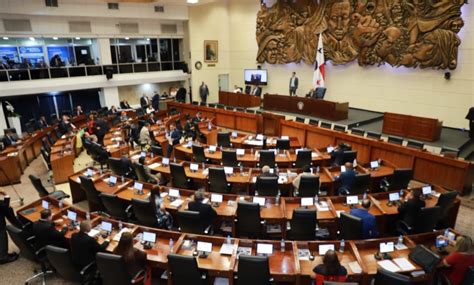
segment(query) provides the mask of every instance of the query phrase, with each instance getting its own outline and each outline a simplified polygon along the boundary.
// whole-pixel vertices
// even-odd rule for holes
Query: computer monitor
[[[393,175],[390,180],[390,185],[389,190],[394,190],[407,189],[409,182],[412,180],[413,176],[413,170],[411,169],[395,169]]]

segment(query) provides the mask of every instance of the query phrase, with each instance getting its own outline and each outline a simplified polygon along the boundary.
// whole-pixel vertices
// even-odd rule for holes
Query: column
[[[102,89],[102,90],[99,97],[100,101],[102,107],[106,107],[110,108],[113,104],[114,105],[118,108],[120,108],[120,101],[119,96],[118,87],[106,87]]]
[[[4,131],[3,130],[8,128],[7,124],[6,117],[3,110],[3,102],[0,102],[0,134],[3,135],[4,135]]]
[[[112,60],[110,46],[110,39],[108,38],[98,38],[97,41],[97,46],[98,56],[100,60],[100,65],[105,65],[112,64]]]

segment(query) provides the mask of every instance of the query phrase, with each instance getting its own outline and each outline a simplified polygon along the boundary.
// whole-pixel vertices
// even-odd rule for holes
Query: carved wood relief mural
[[[302,61],[312,65],[315,59],[318,35],[322,33],[326,59],[336,64],[344,64],[357,60],[360,66],[388,64],[395,66],[417,67],[424,68],[455,69],[457,65],[458,48],[461,42],[457,34],[464,25],[461,15],[461,10],[464,0],[319,0],[319,5],[317,0],[278,0],[271,8],[263,4],[257,15],[257,26],[256,37],[259,48],[257,58],[258,63],[283,64]]]

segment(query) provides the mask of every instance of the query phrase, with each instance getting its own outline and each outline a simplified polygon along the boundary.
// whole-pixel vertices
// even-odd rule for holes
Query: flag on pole
[[[326,86],[325,85],[325,70],[324,66],[325,64],[324,51],[322,38],[322,34],[319,34],[318,46],[317,47],[316,53],[315,66],[313,76],[313,88],[322,87]]]

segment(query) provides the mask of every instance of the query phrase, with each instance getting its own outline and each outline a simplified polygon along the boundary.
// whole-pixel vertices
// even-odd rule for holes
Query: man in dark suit
[[[470,128],[469,135],[471,139],[474,139],[474,107],[471,107],[469,110],[468,114],[466,115],[466,119],[469,120],[469,126]]]
[[[155,91],[153,96],[152,99],[152,104],[151,102],[152,108],[156,111],[158,111],[159,110],[160,96],[158,93],[158,92]]]
[[[43,129],[49,126],[49,124],[45,117],[46,116],[40,116],[40,118],[37,123],[37,128],[39,129]]]
[[[207,102],[207,98],[209,95],[209,90],[207,84],[206,85],[203,81],[201,85],[199,88],[199,93],[201,100],[201,102],[205,103]]]
[[[262,88],[256,85],[255,85],[251,92],[252,95],[258,96],[260,97],[262,92]]]
[[[351,189],[355,181],[356,175],[356,173],[353,168],[353,164],[348,162],[345,165],[346,171],[341,173],[339,176],[335,177],[335,182],[340,182],[339,195],[346,195],[350,194]]]
[[[131,109],[131,107],[128,102],[129,101],[123,100],[125,101],[121,101],[120,104],[120,108],[123,109]]]
[[[8,236],[6,230],[6,219],[8,219],[10,223],[16,226],[21,226],[21,223],[17,219],[14,214],[13,210],[10,206],[10,199],[9,195],[5,192],[0,190],[0,196],[3,196],[3,200],[0,200],[0,264],[3,264],[15,261],[18,257],[18,253],[8,253]]]
[[[298,88],[299,80],[297,76],[296,78],[296,73],[294,72],[293,71],[292,76],[290,79],[289,86],[289,90],[290,96],[291,96],[295,95],[296,97],[296,92]]]
[[[109,131],[109,127],[107,123],[104,119],[100,118],[97,118],[94,124],[94,134],[97,136],[99,145],[100,144],[103,145],[103,140],[108,131]]]
[[[182,102],[185,103],[186,99],[186,95],[187,91],[186,88],[182,87],[180,88],[179,88],[176,95],[176,99],[178,102]]]
[[[170,124],[169,129],[170,127],[169,134],[166,135],[166,139],[168,140],[167,157],[171,157],[171,156],[174,146],[178,145],[180,141],[181,137],[181,133],[178,129],[177,131],[175,124]]]
[[[75,233],[71,236],[70,245],[72,258],[74,263],[80,270],[92,262],[95,261],[95,257],[98,252],[102,252],[106,249],[109,244],[109,240],[107,238],[101,245],[94,238],[89,236],[88,234],[91,230],[91,225],[89,221],[85,220],[80,223],[80,232]]]
[[[202,118],[202,114],[201,112],[197,112],[195,116],[193,117],[192,122],[194,124],[199,123],[203,120]]]
[[[200,216],[201,222],[205,227],[212,225],[217,216],[217,212],[213,209],[211,205],[207,204],[203,204],[202,202],[205,198],[204,190],[201,189],[195,193],[194,201],[189,202],[188,205],[188,210],[193,211],[199,212]]]
[[[361,218],[362,222],[362,228],[363,234],[362,232],[363,239],[367,239],[374,238],[378,237],[379,234],[377,228],[376,220],[375,216],[368,212],[371,206],[371,201],[368,199],[364,199],[362,202],[362,208],[355,208],[350,210],[350,214],[356,217]]]
[[[59,127],[60,131],[64,134],[69,132],[76,128],[75,127],[70,121],[70,117],[67,115],[63,115],[62,118],[61,123],[60,121]]]
[[[149,98],[144,94],[143,95],[140,99],[140,103],[141,107],[145,112],[146,110],[150,105],[150,103],[151,103]]]
[[[17,141],[14,136],[14,134],[11,130],[7,130],[5,133],[5,134],[2,141],[5,147],[12,146],[10,145],[15,145]]]
[[[40,220],[33,224],[33,233],[36,237],[35,244],[36,248],[39,249],[45,246],[50,245],[67,248],[67,242],[65,238],[65,235],[67,231],[67,226],[64,226],[61,231],[56,230],[55,226],[52,220],[51,210],[47,209],[43,209],[40,214]]]
[[[398,207],[399,217],[405,222],[409,225],[412,226],[417,218],[420,212],[421,208],[425,207],[425,202],[420,199],[423,192],[419,189],[415,189],[409,193],[406,198],[406,201]]]

